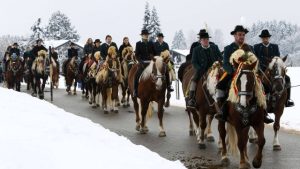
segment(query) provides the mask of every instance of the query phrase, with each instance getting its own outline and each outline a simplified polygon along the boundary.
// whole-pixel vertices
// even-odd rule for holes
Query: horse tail
[[[234,126],[229,123],[227,123],[227,130],[228,138],[227,142],[228,152],[234,156],[237,157],[239,154],[239,150],[237,145],[238,143],[238,139],[236,131]]]
[[[152,118],[153,114],[153,108],[154,110],[153,106],[153,102],[150,102],[147,110],[147,117],[148,119]]]

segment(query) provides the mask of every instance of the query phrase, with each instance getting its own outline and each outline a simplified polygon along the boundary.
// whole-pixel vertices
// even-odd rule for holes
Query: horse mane
[[[156,59],[155,63],[152,59],[149,65],[145,68],[140,78],[140,80],[145,80],[149,79],[153,71],[153,65],[155,64],[156,66],[160,65],[160,66],[156,68],[158,68],[162,66],[163,64],[163,58],[158,56],[153,57]]]
[[[221,65],[219,61],[215,61],[209,70],[207,77],[206,85],[210,95],[215,95],[216,90],[216,86],[220,77],[217,76],[221,76],[219,74],[219,70],[221,67]]]
[[[160,56],[164,59],[162,60],[165,60],[170,58],[170,54],[169,50],[163,50],[165,51],[161,52]]]
[[[133,48],[129,46],[125,48],[124,49],[122,52],[122,58],[125,58],[126,56],[129,52],[133,52]]]
[[[51,59],[52,65],[53,67],[57,67],[57,65],[53,57]]]
[[[251,51],[246,52],[242,49],[239,49],[235,51],[230,57],[230,62],[233,66],[234,64],[234,62],[239,63],[243,62],[245,64],[249,65],[255,62],[258,62],[258,60],[254,53],[250,52]],[[258,65],[260,64],[257,64],[255,70],[258,70]]]
[[[268,67],[270,68],[268,69],[272,69],[275,64],[276,63],[277,63],[279,67],[287,68],[286,67],[286,66],[283,60],[281,60],[283,59],[278,56],[276,56],[272,58],[271,62],[270,62]]]

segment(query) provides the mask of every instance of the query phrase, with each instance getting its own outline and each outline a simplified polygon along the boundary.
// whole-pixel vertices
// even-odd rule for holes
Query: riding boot
[[[169,92],[173,92],[174,90],[171,85],[171,79],[170,81],[169,71],[167,71],[166,74],[166,81],[167,89]]]
[[[133,97],[138,97],[138,87],[140,75],[141,75],[143,70],[141,66],[142,65],[140,65],[137,71],[134,81],[134,86]]]
[[[267,111],[265,109],[264,111],[264,123],[268,124],[274,122],[274,120],[269,116]]]
[[[286,107],[293,107],[294,105],[294,101],[290,99],[291,93],[291,88],[289,88],[291,87],[287,88],[287,100],[285,106]]]
[[[190,108],[195,108],[196,106],[195,94],[197,82],[193,80],[191,82],[189,91],[189,95],[186,102],[187,103],[187,107]]]

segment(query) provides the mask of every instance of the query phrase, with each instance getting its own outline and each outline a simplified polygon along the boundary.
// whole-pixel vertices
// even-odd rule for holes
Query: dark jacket
[[[23,57],[25,61],[27,58],[33,59],[32,52],[31,51],[27,51],[25,53],[24,51]]]
[[[161,45],[157,40],[154,44],[155,53],[159,56],[161,53],[162,52],[166,50],[169,50],[169,45],[165,42],[164,41]]]
[[[103,56],[101,52],[101,45],[98,47],[96,47],[96,44],[93,48],[92,55],[94,56],[95,53],[99,51],[100,52],[102,57],[103,57]]]
[[[106,59],[106,55],[107,57],[109,47],[114,46],[115,47],[117,51],[116,51],[118,54],[118,48],[116,44],[117,43],[112,42],[109,46],[107,43],[103,43],[101,46],[101,54],[104,59]]]
[[[73,48],[69,48],[71,49],[68,49],[68,58],[70,59],[75,56],[76,58],[78,55],[78,49]]]
[[[11,48],[10,51],[10,56],[14,53],[18,56],[20,56],[20,49],[16,48]]]
[[[151,60],[151,59],[158,54],[155,53],[154,44],[152,41],[146,42],[148,43],[140,41],[136,43],[136,48],[135,52],[136,58],[139,62],[142,62],[147,60]]]
[[[234,72],[234,70],[230,62],[230,58],[233,53],[240,48],[239,47],[236,43],[232,43],[224,48],[223,61],[223,67],[226,72],[230,75]],[[253,47],[249,45],[249,46],[253,53]]]
[[[36,45],[32,50],[32,52],[31,52],[33,56],[33,60],[34,59],[38,56],[38,52],[42,50],[48,51],[47,48],[46,48],[42,45],[40,46]]]
[[[85,44],[83,51],[84,56],[85,56],[89,54],[93,53],[93,46],[94,48],[93,44]]]
[[[122,56],[122,54],[123,50],[127,47],[132,47],[130,43],[126,45],[126,44],[123,43],[120,47],[119,50],[119,55]]]
[[[254,51],[256,56],[258,57],[260,69],[261,68],[264,72],[267,67],[269,63],[268,64],[268,60],[270,60],[274,57],[276,56],[280,56],[280,53],[279,48],[277,44],[273,44],[271,43],[266,47],[261,43],[254,45]],[[265,54],[265,50],[267,47],[268,52],[266,53]]]
[[[51,56],[56,62],[58,59],[58,53],[57,52],[53,52],[52,54],[51,52]]]
[[[206,49],[201,46],[196,47],[193,51],[192,58],[192,62],[193,66],[197,73],[196,72],[196,77],[197,79],[201,77],[204,73],[206,73],[211,66],[212,66],[215,61],[220,61],[222,60],[222,56],[218,46],[211,44],[209,48]]]
[[[191,45],[190,52],[191,56],[193,53],[193,49],[199,46],[201,46],[200,42],[198,41],[196,42],[195,42]],[[216,45],[214,42],[209,42],[210,46],[211,44]]]

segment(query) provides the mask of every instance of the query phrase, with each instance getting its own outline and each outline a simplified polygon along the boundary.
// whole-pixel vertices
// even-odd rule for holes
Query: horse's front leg
[[[166,94],[167,98],[166,96],[166,101],[164,106],[167,107],[171,106],[170,105],[170,99],[171,95],[170,91],[167,91],[167,96]]]
[[[284,110],[283,111],[284,107],[284,103],[283,105],[279,106],[280,107],[276,109],[278,110],[275,112],[275,121],[273,125],[274,133],[275,133],[273,141],[273,150],[276,151],[280,151],[281,149],[281,147],[279,141],[278,134],[280,127],[280,119],[282,115]]]
[[[159,126],[160,130],[159,137],[166,137],[166,133],[163,125],[163,121],[164,109],[163,110],[165,98],[161,99],[160,100],[158,103],[158,110]]]
[[[211,124],[212,126],[212,121],[214,117],[213,115],[207,115],[207,122],[208,122],[206,130],[206,138],[208,142],[214,142],[215,140],[215,139],[212,133]]]
[[[240,154],[240,164],[239,168],[242,169],[249,169],[251,168],[250,164],[248,160],[247,151],[247,146],[249,135],[248,137],[249,128],[239,129],[236,126],[235,128],[237,133],[238,139],[238,146]]]
[[[145,134],[149,131],[148,130],[146,126],[146,120],[147,112],[149,105],[150,101],[144,99],[140,99],[141,109],[141,119],[140,130],[139,130],[141,134]]]
[[[119,113],[119,109],[118,108],[119,104],[118,99],[118,85],[114,85],[112,88],[112,92],[113,104],[113,112],[115,113]]]
[[[205,113],[204,107],[202,107],[198,109],[199,114],[200,128],[198,128],[198,145],[200,149],[205,149],[206,147],[206,145],[204,141],[205,135],[205,130],[207,126],[206,115],[206,111]]]
[[[265,142],[264,131],[264,124],[262,121],[260,124],[253,126],[253,127],[256,132],[258,136],[257,145],[258,145],[258,149],[256,154],[252,162],[252,165],[256,168],[260,168],[262,164],[262,151],[266,141]]]
[[[226,133],[225,122],[219,121],[218,125],[218,129],[221,142],[222,146],[222,147],[219,146],[220,149],[221,147],[221,162],[223,166],[228,166],[230,161],[227,154],[226,136]]]
[[[77,95],[76,91],[77,85],[77,79],[75,77],[74,82],[74,84],[73,95]]]
[[[108,114],[109,112],[108,113],[107,102],[107,97],[108,99],[106,91],[108,89],[104,88],[102,90],[102,105],[104,113],[104,114]]]
[[[193,119],[192,114],[190,110],[185,110],[188,115],[189,119],[189,134],[190,136],[194,136],[195,135],[195,131]]]

